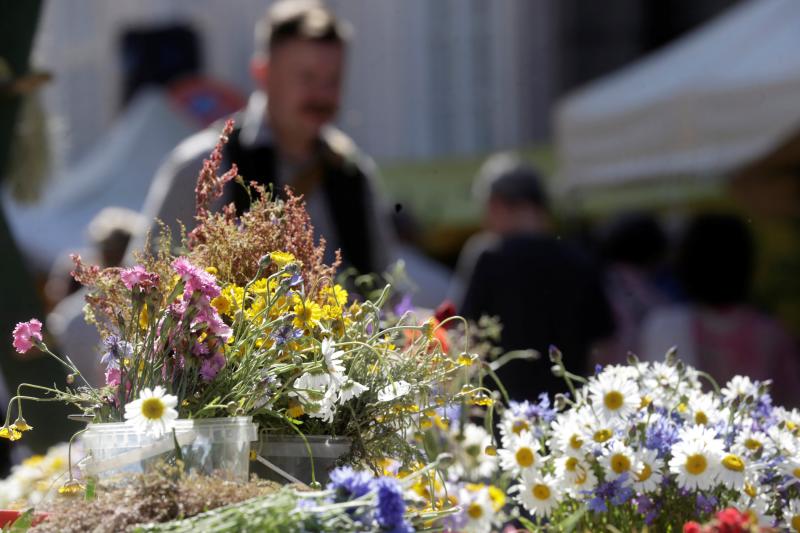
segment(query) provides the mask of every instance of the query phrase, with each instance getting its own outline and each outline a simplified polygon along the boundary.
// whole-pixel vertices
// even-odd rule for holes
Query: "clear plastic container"
[[[257,444],[254,445],[254,450],[260,459],[253,467],[253,471],[260,477],[282,483],[299,481],[308,485],[315,480],[323,485],[328,482],[330,472],[336,465],[338,459],[350,452],[352,444],[351,439],[344,437],[334,437],[323,435],[306,436],[305,441],[298,435],[261,435]],[[314,469],[314,475],[312,478],[312,460]],[[263,464],[265,459],[270,465]],[[309,447],[311,452],[309,457]]]
[[[180,419],[175,422],[175,433],[170,432],[157,439],[139,433],[124,423],[89,424],[86,431],[80,436],[87,456],[80,464],[84,474],[103,480],[119,474],[132,473],[144,473],[165,460],[176,458],[176,439],[187,472],[218,476],[227,480],[245,482],[248,478],[251,443],[257,439],[257,428],[250,417],[230,417],[195,420]]]

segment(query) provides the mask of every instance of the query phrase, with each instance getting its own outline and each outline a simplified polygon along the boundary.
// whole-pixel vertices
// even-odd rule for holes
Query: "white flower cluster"
[[[604,523],[655,527],[708,517],[715,510],[734,506],[760,525],[800,531],[800,413],[772,405],[767,385],[738,375],[720,390],[702,374],[673,360],[668,363],[657,362],[605,367],[576,390],[574,397],[560,398],[556,410],[544,396],[539,403],[512,401],[499,420],[500,445],[496,457],[487,432],[478,437],[465,430],[463,440],[484,451],[469,461],[460,460],[451,471],[498,486],[508,486],[508,493],[540,523],[563,520],[578,510],[585,510],[583,526]],[[466,520],[470,531],[490,531],[484,511],[481,520]],[[475,494],[459,502],[463,510],[481,500]],[[504,476],[492,476],[496,459]]]
[[[64,443],[51,447],[45,455],[34,455],[26,459],[20,464],[13,467],[10,476],[0,481],[0,508],[13,508],[17,506],[23,509],[38,504],[50,495],[55,494],[67,471],[68,465],[68,445]],[[73,448],[73,453],[77,452]]]

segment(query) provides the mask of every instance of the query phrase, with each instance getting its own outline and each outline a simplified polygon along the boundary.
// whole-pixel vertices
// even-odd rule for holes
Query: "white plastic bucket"
[[[254,449],[259,456],[267,461],[269,465],[262,463],[253,466],[255,473],[264,478],[283,483],[299,481],[309,485],[314,479],[323,485],[327,483],[330,471],[335,467],[338,459],[350,452],[352,444],[351,439],[344,437],[335,437],[323,435],[317,435],[305,436],[305,440],[297,435],[265,435],[261,434],[258,443],[254,445]],[[312,460],[313,464],[314,475],[312,480]],[[309,456],[309,447],[311,452]]]
[[[84,474],[102,479],[121,473],[144,473],[159,462],[176,456],[176,439],[187,472],[218,476],[228,480],[245,482],[248,478],[251,443],[257,439],[257,428],[250,417],[228,417],[195,420],[180,419],[175,422],[174,430],[157,439],[139,433],[124,423],[89,424],[81,439],[87,456],[81,466]]]

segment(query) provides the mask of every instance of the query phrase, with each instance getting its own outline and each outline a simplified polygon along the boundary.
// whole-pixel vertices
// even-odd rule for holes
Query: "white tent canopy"
[[[698,30],[636,63],[589,85],[564,99],[556,112],[556,132],[560,163],[560,183],[564,190],[572,192],[616,185],[659,181],[676,176],[698,176],[710,181],[767,154],[800,129],[800,0],[751,0],[729,11]]]

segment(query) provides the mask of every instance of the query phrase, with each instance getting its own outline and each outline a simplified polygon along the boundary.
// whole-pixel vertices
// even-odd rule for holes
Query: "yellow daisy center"
[[[579,449],[582,447],[583,441],[580,439],[578,435],[572,435],[569,441],[569,445],[574,449]]]
[[[517,462],[521,467],[526,468],[531,466],[534,462],[534,455],[531,449],[527,447],[522,447],[516,452],[515,457]]]
[[[157,420],[162,418],[165,410],[165,406],[162,399],[153,397],[155,398],[148,398],[142,401],[141,407],[141,411],[144,417],[151,420]]]
[[[578,459],[577,459],[573,457],[569,457],[565,463],[565,468],[567,471],[574,472],[576,469],[579,463]]]
[[[701,474],[706,471],[708,465],[707,460],[705,456],[701,454],[694,454],[687,457],[685,464],[686,471],[692,475],[696,476]]]
[[[760,450],[763,446],[761,442],[757,440],[752,438],[749,438],[745,440],[744,445],[747,449],[754,452]]]
[[[614,411],[618,410],[622,406],[624,402],[624,398],[623,394],[618,391],[614,390],[609,392],[605,394],[603,401],[606,408],[610,410]]]
[[[594,433],[593,438],[595,442],[601,443],[605,442],[611,438],[613,434],[609,429],[603,429]]]
[[[800,468],[795,468],[792,473],[793,473],[794,477],[799,478],[800,478]]]
[[[746,483],[744,487],[744,491],[749,497],[754,498],[756,497],[757,493],[756,489],[751,484],[747,483]]]
[[[473,520],[477,520],[482,517],[484,513],[483,509],[478,503],[473,503],[468,506],[467,513]]]
[[[705,425],[708,423],[708,419],[707,415],[703,412],[699,411],[695,413],[695,423],[699,425]]]
[[[794,515],[791,519],[790,524],[791,522],[791,526],[794,531],[800,532],[800,515]]]
[[[732,471],[739,472],[743,471],[745,466],[743,460],[739,457],[733,454],[729,454],[722,459],[722,465],[727,469]]]
[[[523,420],[518,420],[513,423],[512,432],[518,435],[523,431],[526,431],[530,429],[528,422]]]
[[[551,492],[548,486],[543,484],[535,484],[532,489],[532,493],[535,498],[539,500],[545,500],[549,499]]]
[[[645,462],[642,471],[637,474],[636,478],[637,482],[643,482],[649,479],[652,474],[652,470],[650,466]]]
[[[623,454],[618,453],[611,456],[610,463],[611,469],[617,474],[621,474],[630,470],[631,463],[629,458]]]

